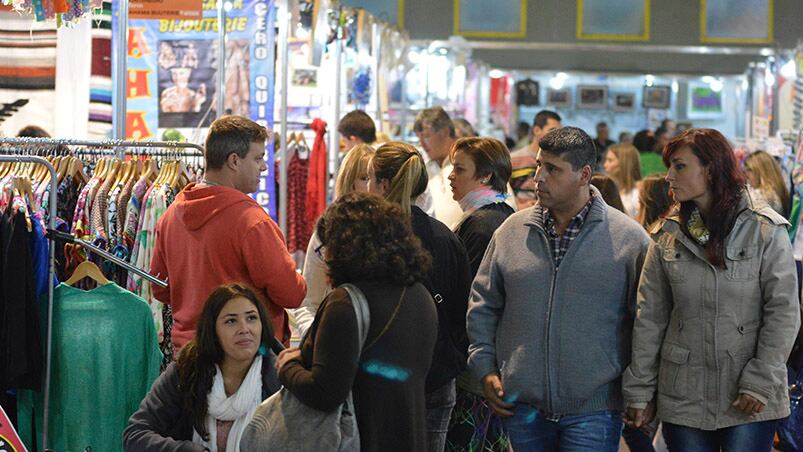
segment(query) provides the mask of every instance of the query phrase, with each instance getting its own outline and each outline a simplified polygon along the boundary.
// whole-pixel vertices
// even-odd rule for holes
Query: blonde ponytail
[[[385,199],[400,205],[405,215],[409,215],[412,207],[412,200],[417,197],[425,191],[428,181],[427,173],[421,156],[413,146],[402,142],[388,142],[376,150],[371,164],[377,179],[390,181],[390,187]]]

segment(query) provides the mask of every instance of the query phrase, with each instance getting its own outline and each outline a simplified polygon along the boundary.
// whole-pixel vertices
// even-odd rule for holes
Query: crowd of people
[[[649,151],[636,142],[613,144],[603,123],[598,126],[596,140],[579,128],[564,126],[557,112],[538,112],[529,136],[519,136],[521,147],[513,150],[497,139],[478,136],[466,121],[452,121],[442,108],[422,110],[414,124],[423,152],[407,142],[376,143],[374,124],[365,113],[350,112],[338,128],[348,148],[337,175],[335,199],[319,220],[308,247],[302,276],[297,273],[278,226],[248,195],[255,190],[264,167],[265,129],[244,118],[229,115],[212,123],[206,143],[205,179],[184,189],[159,222],[152,265],[170,284],[154,295],[173,307],[176,361],[161,375],[130,420],[123,439],[126,451],[207,451],[271,450],[272,441],[288,437],[317,450],[346,450],[356,443],[365,451],[490,451],[617,450],[623,435],[633,451],[650,450],[658,421],[670,451],[770,451],[777,422],[790,413],[785,365],[800,328],[799,288],[785,214],[789,198],[771,155],[755,153],[741,169],[727,138],[713,129],[670,130],[669,124],[653,134]],[[322,413],[334,413],[334,437],[324,425],[306,426],[288,399]],[[650,153],[663,162],[664,174],[644,174],[641,160]],[[299,347],[289,347],[288,311],[303,335]],[[268,411],[281,413],[281,422],[269,422]]]

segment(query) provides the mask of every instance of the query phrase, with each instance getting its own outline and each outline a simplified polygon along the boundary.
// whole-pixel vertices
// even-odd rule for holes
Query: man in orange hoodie
[[[153,287],[155,299],[171,306],[173,315],[172,342],[176,352],[194,337],[197,319],[209,294],[219,285],[236,282],[247,284],[255,289],[268,307],[276,339],[288,346],[290,335],[285,308],[298,308],[306,293],[306,285],[287,250],[284,237],[279,228],[261,206],[247,194],[257,191],[261,173],[267,169],[265,161],[265,142],[268,130],[248,119],[238,116],[225,116],[215,121],[210,127],[205,146],[206,171],[202,182],[189,184],[177,197],[157,224],[155,248],[151,263],[151,273],[167,279],[168,289]]]

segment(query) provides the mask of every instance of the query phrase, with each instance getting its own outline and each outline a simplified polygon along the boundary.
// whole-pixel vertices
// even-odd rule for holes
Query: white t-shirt
[[[635,218],[638,216],[639,206],[639,189],[636,187],[629,191],[630,192],[624,191],[620,192],[621,199],[624,206],[626,212],[630,217]]]
[[[462,216],[462,210],[458,202],[454,200],[448,178],[452,170],[452,163],[446,158],[442,167],[434,159],[426,163],[429,178],[428,189],[432,197],[435,213],[435,218],[442,222],[451,229],[459,222]]]

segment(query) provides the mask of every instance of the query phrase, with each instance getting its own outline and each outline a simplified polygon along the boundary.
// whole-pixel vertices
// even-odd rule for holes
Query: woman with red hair
[[[646,257],[638,290],[639,310],[633,333],[632,361],[622,378],[628,425],[638,428],[651,420],[656,411],[663,424],[663,433],[670,451],[771,451],[776,422],[790,414],[785,364],[800,325],[795,268],[786,221],[761,199],[750,196],[732,150],[724,135],[713,129],[690,129],[672,140],[663,150],[663,160],[668,169],[667,177],[676,205],[666,218]]]

